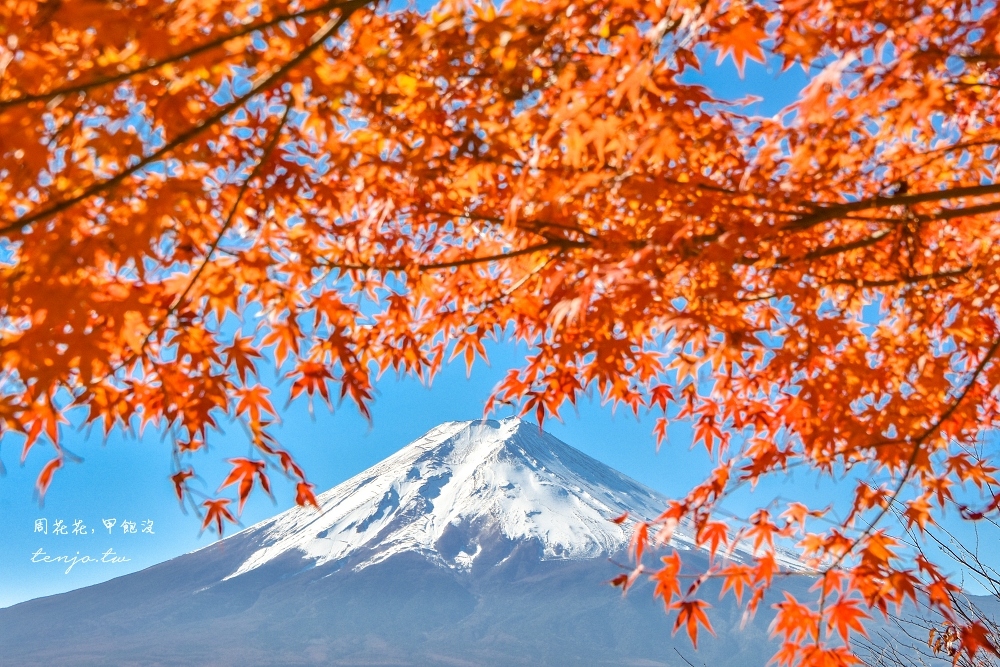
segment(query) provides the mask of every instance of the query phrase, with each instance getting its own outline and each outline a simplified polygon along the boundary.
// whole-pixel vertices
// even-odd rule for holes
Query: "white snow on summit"
[[[401,552],[413,551],[450,568],[469,569],[492,538],[515,542],[534,540],[541,545],[543,559],[589,559],[613,554],[628,546],[633,520],[619,526],[609,520],[626,512],[636,519],[652,519],[666,507],[666,498],[569,446],[531,424],[513,417],[499,421],[450,422],[442,424],[380,463],[317,497],[323,511],[297,507],[243,531],[259,546],[228,578],[242,575],[294,549],[317,565],[340,560],[359,570]],[[691,537],[678,530],[672,541],[675,547],[689,547]]]

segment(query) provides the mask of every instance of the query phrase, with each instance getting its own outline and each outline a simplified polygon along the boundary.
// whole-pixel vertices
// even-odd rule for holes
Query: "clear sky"
[[[85,586],[136,571],[211,543],[217,537],[209,532],[199,535],[199,520],[180,510],[168,476],[171,472],[170,447],[151,431],[140,440],[113,433],[105,444],[101,434],[69,430],[66,435],[66,448],[84,459],[82,464],[68,464],[57,472],[42,507],[33,494],[35,478],[52,453],[43,446],[34,447],[23,467],[19,463],[21,441],[17,437],[0,440],[0,457],[8,471],[0,481],[0,607]],[[461,361],[446,367],[429,389],[413,379],[384,378],[379,384],[372,427],[347,403],[332,416],[319,404],[312,418],[303,402],[284,412],[279,433],[282,445],[291,449],[321,492],[373,465],[443,421],[480,418],[489,391],[519,359],[517,348],[507,344],[490,346],[491,366],[478,364],[468,380]],[[629,413],[613,414],[593,400],[565,413],[565,423],[546,423],[546,429],[561,439],[652,488],[675,497],[702,479],[707,468],[704,453],[690,451],[690,432],[683,424],[672,425],[668,440],[658,453],[652,436],[653,418],[636,419]],[[779,77],[774,67],[748,63],[745,78],[740,78],[729,60],[715,68],[713,56],[705,56],[705,74],[687,77],[704,83],[720,97],[733,100],[751,93],[764,99],[750,108],[751,113],[771,115],[793,100],[806,78],[797,67]],[[242,433],[223,433],[210,438],[211,451],[197,462],[200,473],[219,480],[228,468],[223,459],[244,454]],[[244,510],[241,522],[247,527],[294,505],[294,486],[276,479],[274,504],[263,494],[255,493]],[[819,493],[813,481],[787,476],[757,490],[769,497]],[[76,564],[66,573],[66,565],[31,561],[41,550],[48,556],[85,556],[129,559],[125,562]],[[47,533],[35,531],[38,519],[47,520]],[[63,522],[67,534],[54,534],[57,520]],[[730,509],[738,512],[743,501],[736,499]],[[127,521],[135,524],[135,532],[126,532]]]

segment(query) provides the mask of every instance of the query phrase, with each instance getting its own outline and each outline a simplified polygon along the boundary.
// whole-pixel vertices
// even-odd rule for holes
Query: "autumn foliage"
[[[195,498],[193,458],[223,416],[243,421],[256,455],[235,459],[219,490],[235,490],[239,510],[255,487],[270,493],[269,473],[291,477],[299,505],[317,502],[305,473],[271,434],[278,410],[257,372],[271,363],[288,382],[284,400],[351,400],[367,415],[375,377],[388,369],[430,378],[452,357],[473,364],[489,335],[524,341],[530,352],[496,389],[490,404],[512,403],[541,422],[591,390],[618,407],[661,414],[655,430],[662,439],[669,420],[688,421],[716,467],[709,477],[636,534],[637,576],[651,576],[675,622],[695,640],[712,615],[698,588],[712,577],[753,612],[780,574],[778,545],[794,544],[816,581],[815,599],[780,601],[773,629],[783,639],[778,665],[846,665],[857,661],[849,646],[868,618],[918,600],[948,614],[953,582],[930,560],[905,548],[883,519],[897,512],[918,534],[950,512],[969,522],[999,515],[995,471],[980,439],[997,422],[1000,336],[1000,184],[997,174],[1000,14],[995,3],[959,0],[511,0],[498,4],[445,0],[431,11],[357,0],[124,0],[120,2],[4,0],[0,5],[0,424],[26,455],[41,446],[55,453],[37,481],[42,494],[66,458],[59,439],[66,410],[81,406],[102,429],[153,427],[172,436],[177,497],[200,508],[206,527],[235,520],[228,496]],[[775,117],[757,117],[690,81],[690,74],[718,58],[805,68],[811,78],[796,102]],[[796,468],[855,486],[852,511],[832,523],[820,521],[824,508],[792,503],[733,521],[717,511],[732,490]],[[644,541],[661,541],[683,522],[713,556],[711,570],[692,580],[675,553],[651,568]],[[955,625],[965,656],[997,649],[975,622]],[[724,558],[739,541],[757,552],[751,566]]]

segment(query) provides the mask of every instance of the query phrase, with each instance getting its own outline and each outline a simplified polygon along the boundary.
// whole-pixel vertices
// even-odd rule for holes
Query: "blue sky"
[[[0,484],[0,606],[97,582],[146,567],[213,542],[217,537],[208,531],[200,536],[197,518],[181,512],[167,476],[170,472],[169,447],[152,433],[140,441],[112,436],[105,445],[97,434],[69,438],[69,448],[86,460],[83,464],[71,464],[60,470],[41,508],[31,495],[35,477],[46,459],[45,453],[32,453],[23,468],[10,460],[16,453],[14,446],[3,450],[9,473]],[[480,418],[488,391],[517,360],[516,350],[508,346],[492,346],[492,366],[479,365],[468,380],[460,362],[446,367],[429,389],[413,379],[386,378],[378,384],[379,395],[373,408],[374,425],[370,427],[352,405],[345,404],[333,415],[318,406],[312,418],[303,403],[285,412],[279,433],[282,444],[290,448],[320,491],[331,487],[374,464],[443,421]],[[682,424],[677,426],[658,455],[651,434],[652,424],[590,404],[566,415],[564,424],[546,424],[548,430],[596,458],[663,492],[680,494],[698,480],[705,467],[677,464],[691,439]],[[293,506],[294,486],[276,479],[274,504],[263,494],[254,494],[241,517],[246,526]],[[222,458],[242,454],[242,434],[223,434],[209,440],[214,449],[196,462],[205,478],[220,479],[225,467]],[[131,558],[128,563],[77,563],[67,575],[65,565],[30,562],[39,548],[52,555],[100,555],[110,548],[119,556]],[[50,534],[34,533],[34,521],[39,518],[48,518]],[[69,528],[68,535],[53,535],[50,530],[58,518]],[[79,519],[94,533],[72,535],[73,522]],[[124,533],[121,528],[124,520],[137,523],[137,533]],[[142,521],[153,520],[153,534],[141,532]],[[102,520],[114,518],[117,524],[109,534]]]
[[[197,517],[181,512],[168,477],[171,471],[170,447],[151,431],[139,440],[114,433],[105,443],[101,434],[69,430],[64,438],[68,449],[84,459],[83,464],[69,464],[58,471],[42,507],[33,495],[35,478],[52,453],[43,447],[34,448],[23,466],[18,465],[19,441],[0,440],[0,458],[8,470],[0,482],[0,607],[93,584],[149,566],[211,543],[217,536],[207,532],[200,535]],[[490,390],[520,358],[514,345],[497,344],[490,347],[491,367],[478,363],[469,379],[461,361],[446,367],[429,389],[414,379],[387,377],[379,382],[372,427],[347,403],[331,415],[319,404],[312,417],[302,402],[282,413],[281,442],[293,452],[321,492],[376,463],[443,421],[480,418]],[[679,496],[702,478],[708,467],[703,452],[690,450],[690,432],[684,424],[674,424],[659,453],[652,435],[654,417],[636,419],[629,413],[614,414],[594,401],[584,402],[577,411],[566,410],[564,423],[546,423],[547,430],[595,458],[668,495]],[[711,88],[720,97],[733,100],[752,94],[764,99],[748,109],[751,113],[771,115],[792,101],[807,78],[796,68],[779,76],[775,67],[749,62],[742,80],[729,60],[717,67],[713,55],[704,55],[705,73],[687,75]],[[227,468],[224,458],[243,455],[242,433],[223,433],[209,439],[213,449],[198,461],[199,471],[210,479],[221,479]],[[249,501],[241,517],[246,527],[293,506],[294,486],[278,480],[275,486],[275,503],[259,492]],[[756,492],[767,497],[814,496],[822,491],[813,480],[790,475],[761,486]],[[123,562],[79,562],[66,572],[67,564],[37,562],[45,555],[129,559]],[[735,499],[729,509],[738,512],[751,498]],[[34,532],[37,519],[46,519],[48,533]],[[67,527],[67,535],[52,534],[58,520]],[[136,524],[136,533],[122,531],[127,521]],[[110,530],[103,523],[114,519]]]

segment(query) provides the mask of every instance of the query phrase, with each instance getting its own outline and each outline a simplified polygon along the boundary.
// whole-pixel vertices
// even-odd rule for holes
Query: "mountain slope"
[[[687,639],[671,639],[671,625],[647,586],[624,597],[604,583],[621,570],[611,561],[623,558],[631,530],[608,520],[627,511],[632,517],[652,518],[666,499],[528,424],[514,420],[445,423],[372,468],[319,496],[322,510],[296,508],[197,551],[140,572],[94,586],[0,610],[0,664],[25,665],[554,665],[684,665],[675,648],[693,658]],[[742,629],[739,610],[728,600],[712,612],[719,639],[703,638],[695,663],[762,666],[772,652],[766,639],[767,613]],[[690,540],[680,531],[673,546],[689,549]],[[700,557],[696,551],[685,558],[697,569]]]
[[[667,499],[523,421],[513,418],[501,421],[453,422],[442,424],[384,461],[318,497],[323,511],[319,516],[310,508],[295,508],[245,531],[262,544],[231,576],[239,576],[293,549],[319,564],[349,560],[357,571],[401,552],[415,551],[436,563],[452,568],[469,569],[483,552],[500,541],[515,543],[535,539],[542,547],[542,559],[586,559],[612,555],[628,544],[631,522],[617,526],[609,520],[624,513],[648,519],[658,515]],[[691,542],[682,532],[675,539],[678,545]]]

